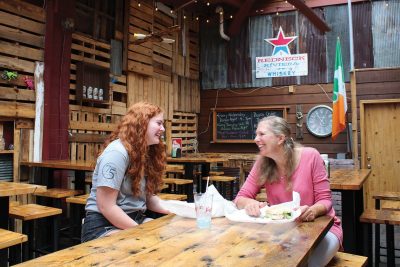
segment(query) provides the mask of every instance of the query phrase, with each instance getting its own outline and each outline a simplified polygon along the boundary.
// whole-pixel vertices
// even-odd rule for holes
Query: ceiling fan
[[[174,39],[166,38],[164,36],[180,30],[180,26],[179,25],[176,25],[169,27],[166,29],[161,31],[155,32],[149,33],[151,34],[146,34],[134,33],[133,38],[134,36],[134,41],[130,42],[132,44],[141,44],[145,42],[153,42],[172,43],[176,41]]]

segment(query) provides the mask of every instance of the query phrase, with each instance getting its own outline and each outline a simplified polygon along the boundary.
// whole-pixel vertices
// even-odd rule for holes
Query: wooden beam
[[[288,2],[294,6],[312,22],[321,32],[326,33],[324,32],[330,31],[330,28],[323,19],[320,18],[311,8],[307,6],[303,0],[288,0]]]
[[[232,37],[238,34],[240,31],[241,26],[245,20],[248,16],[253,6],[253,4],[257,1],[253,0],[247,0],[242,4],[240,8],[236,13],[232,22],[228,30],[228,34],[231,38]]]

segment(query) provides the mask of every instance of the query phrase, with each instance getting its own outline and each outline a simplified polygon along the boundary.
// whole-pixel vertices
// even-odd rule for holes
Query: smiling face
[[[259,123],[256,132],[255,142],[259,149],[262,156],[274,158],[275,155],[282,151],[282,145],[285,139],[285,135],[276,135],[271,131],[270,127],[269,122],[265,121]]]
[[[161,136],[165,131],[164,124],[163,113],[159,113],[150,119],[148,125],[146,135],[146,141],[148,146],[156,144],[159,144]]]

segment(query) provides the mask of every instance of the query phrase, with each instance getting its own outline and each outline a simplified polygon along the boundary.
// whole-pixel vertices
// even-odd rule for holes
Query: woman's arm
[[[170,213],[169,211],[164,209],[160,204],[160,200],[161,200],[158,196],[154,195],[151,196],[147,198],[147,202],[146,204],[148,209],[155,212],[164,214],[168,214]]]
[[[107,220],[111,223],[116,227],[120,229],[126,229],[139,225],[135,221],[130,218],[116,203],[117,198],[119,191],[115,189],[109,187],[103,186],[97,187],[97,199],[96,199],[99,210]]]

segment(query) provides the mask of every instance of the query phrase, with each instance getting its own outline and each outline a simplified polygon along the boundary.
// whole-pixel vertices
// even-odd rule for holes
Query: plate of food
[[[270,206],[266,206],[260,209],[261,215],[258,217],[249,216],[244,209],[240,210],[236,209],[232,212],[225,214],[225,215],[229,220],[241,222],[267,223],[284,223],[291,222],[295,220],[301,215],[301,210],[297,208],[300,202],[299,194],[297,192],[293,192],[293,196],[294,200],[289,202],[282,203],[277,205]]]

